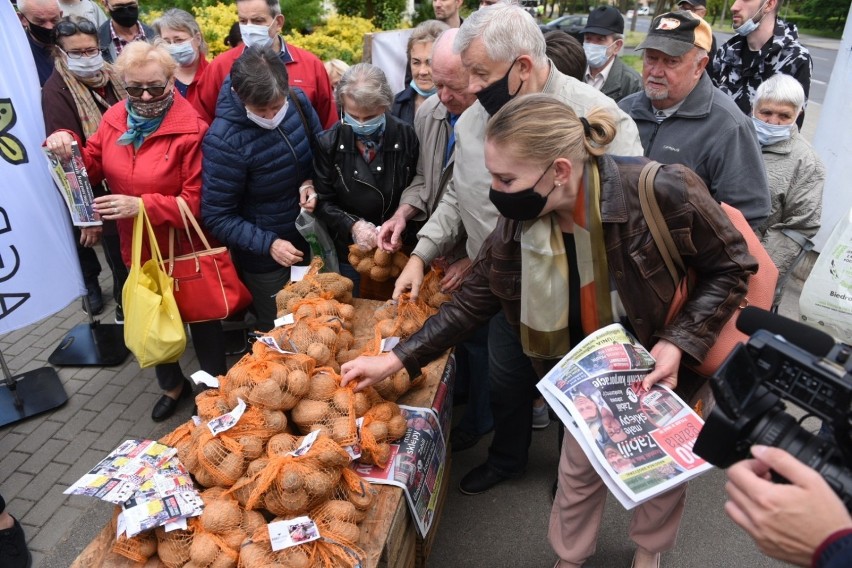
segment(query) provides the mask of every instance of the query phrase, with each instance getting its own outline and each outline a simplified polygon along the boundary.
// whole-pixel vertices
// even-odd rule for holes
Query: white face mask
[[[769,146],[789,139],[792,135],[792,131],[793,125],[775,125],[764,122],[756,117],[752,116],[753,121],[760,145],[763,146]]]
[[[180,66],[188,66],[195,62],[197,55],[191,40],[180,43],[176,43],[167,45],[167,48],[175,62]]]
[[[765,14],[765,11],[755,23],[754,19],[763,8],[765,4],[765,0],[758,8],[758,9],[749,19],[742,23],[740,27],[733,28],[737,34],[744,37],[749,35],[757,29]]]
[[[67,57],[67,65],[70,72],[75,75],[82,78],[92,77],[100,73],[104,66],[104,61],[100,52],[95,55],[73,59]]]
[[[281,108],[274,117],[270,119],[259,116],[247,109],[246,110],[247,118],[259,126],[265,129],[270,130],[276,129],[283,120],[288,110],[289,101],[285,101]]]
[[[609,46],[589,43],[584,43],[583,48],[586,55],[588,66],[593,69],[597,69],[603,67],[609,58],[608,50]]]
[[[268,47],[272,44],[272,38],[269,33],[271,26],[265,26],[253,24],[240,24],[239,26],[242,39],[246,47],[256,46],[261,48]]]

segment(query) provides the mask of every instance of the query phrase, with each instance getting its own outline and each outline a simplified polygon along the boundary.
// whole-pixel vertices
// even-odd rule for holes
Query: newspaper
[[[581,446],[598,473],[623,506],[628,510],[706,471],[713,467],[692,452],[692,447],[704,422],[673,391],[657,384],[645,393],[640,382],[653,368],[654,360],[648,351],[618,323],[606,327],[589,336],[564,357],[537,385],[549,404]]]
[[[400,442],[390,444],[391,449],[389,462],[386,468],[353,462],[352,466],[364,479],[373,483],[393,485],[402,489],[419,534],[424,537],[428,534],[433,522],[442,484],[449,481],[444,479],[447,447],[445,434],[449,431],[452,415],[452,399],[456,365],[454,355],[449,354],[431,405],[430,409],[400,405],[409,427]]]
[[[151,440],[130,439],[124,442],[63,493],[89,496],[122,506],[119,533],[125,532],[129,538],[151,528],[182,522],[187,518],[200,515],[204,507],[201,498],[195,489],[189,474],[177,458],[175,449]]]
[[[99,215],[94,211],[93,206],[94,197],[82,156],[77,143],[72,142],[72,157],[65,161],[60,160],[54,153],[46,148],[43,149],[48,161],[51,176],[63,196],[70,213],[73,225],[80,227],[101,226],[102,222]]]

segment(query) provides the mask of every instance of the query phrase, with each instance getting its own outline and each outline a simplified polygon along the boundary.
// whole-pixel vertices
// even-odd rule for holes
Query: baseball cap
[[[591,33],[605,36],[624,33],[624,20],[618,9],[612,6],[599,6],[590,12],[588,17],[586,26],[583,28],[582,33]]]
[[[706,7],[706,0],[678,0],[677,5],[684,3],[690,4],[692,6],[702,6]]]
[[[679,56],[683,55],[695,47],[710,51],[712,44],[712,30],[708,23],[690,11],[676,11],[664,14],[653,19],[647,37],[635,50],[655,49],[663,52],[671,56]]]

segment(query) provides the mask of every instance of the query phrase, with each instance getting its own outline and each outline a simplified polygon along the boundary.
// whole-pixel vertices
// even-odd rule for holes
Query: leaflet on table
[[[444,482],[446,447],[438,416],[433,410],[429,409],[400,406],[407,421],[408,428],[403,439],[390,445],[391,449],[389,462],[386,468],[356,463],[352,466],[364,479],[373,483],[394,485],[402,488],[419,533],[422,538],[426,536],[433,522],[441,486]]]
[[[645,392],[641,380],[653,369],[654,360],[646,349],[619,324],[612,324],[590,335],[562,359],[537,385],[547,401],[583,449],[595,469],[624,507],[629,509],[702,473],[713,467],[690,451],[704,422],[669,388],[657,385]]]
[[[71,146],[73,155],[68,160],[62,161],[50,150],[43,148],[49,164],[49,170],[54,182],[62,194],[71,215],[72,224],[79,227],[101,226],[102,222],[99,215],[94,212],[93,205],[94,197],[82,156],[77,143],[73,142]]]

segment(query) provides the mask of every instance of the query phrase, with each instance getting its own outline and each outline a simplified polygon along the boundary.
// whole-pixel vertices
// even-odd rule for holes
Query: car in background
[[[637,15],[640,16],[646,16],[650,15],[650,7],[644,6],[639,8]],[[627,10],[625,17],[629,19],[633,17],[634,10]]]
[[[545,24],[539,26],[542,32],[554,30],[560,30],[565,32],[577,39],[581,44],[583,41],[583,35],[582,30],[585,28],[588,17],[585,15],[566,15],[555,19]]]

